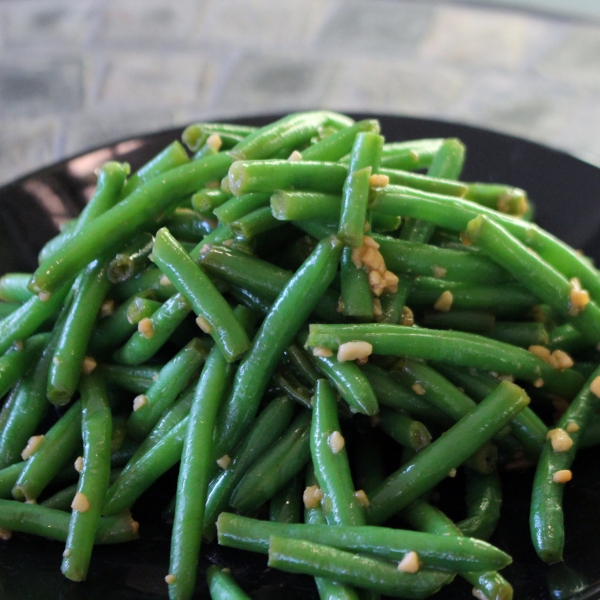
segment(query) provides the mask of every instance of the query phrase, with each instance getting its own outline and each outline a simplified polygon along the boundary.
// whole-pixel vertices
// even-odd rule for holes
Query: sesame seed
[[[201,330],[205,333],[210,334],[212,330],[212,326],[210,324],[204,317],[200,316],[199,315],[196,319],[196,323]]]
[[[171,281],[170,280],[166,275],[162,275],[159,280],[159,284],[162,286],[166,286],[171,285]]]
[[[148,399],[146,395],[142,394],[136,396],[133,401],[133,411],[135,412],[141,409],[148,404]]]
[[[425,393],[425,389],[421,383],[417,382],[411,386],[411,389],[418,395],[424,395]]]
[[[79,456],[74,462],[74,467],[77,472],[81,473],[83,470],[84,464],[84,460],[82,456]]]
[[[169,575],[165,576],[165,582],[169,585],[173,584],[175,582],[176,578],[177,577],[173,574],[167,574]]]
[[[206,141],[206,145],[210,148],[218,152],[220,149],[222,145],[222,140],[218,133],[213,133],[208,137]]]
[[[578,431],[580,427],[579,426],[578,424],[574,422],[571,422],[567,425],[566,430],[567,432],[572,433]]]
[[[570,470],[566,469],[564,470],[559,470],[554,473],[553,477],[553,481],[557,483],[565,483],[571,480],[572,478],[572,473]]]
[[[302,159],[302,155],[299,151],[295,150],[290,154],[289,158],[288,156],[288,161],[294,162],[297,161],[301,161]]]

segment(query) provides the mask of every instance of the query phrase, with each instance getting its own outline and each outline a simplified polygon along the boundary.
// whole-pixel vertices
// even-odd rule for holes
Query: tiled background
[[[398,113],[460,121],[504,131],[562,148],[600,165],[600,24],[590,19],[575,19],[499,6],[418,0],[113,0],[0,0],[0,184],[32,169],[111,140],[202,119],[275,111],[322,107],[341,110]]]

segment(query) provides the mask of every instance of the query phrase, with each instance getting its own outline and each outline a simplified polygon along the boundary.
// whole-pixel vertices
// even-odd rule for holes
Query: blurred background
[[[600,2],[596,0],[518,0],[445,2],[430,0],[97,0],[0,0],[0,183],[7,182],[31,170],[110,141],[204,119],[323,107],[338,110],[413,115],[468,123],[528,138],[572,153],[600,166]]]

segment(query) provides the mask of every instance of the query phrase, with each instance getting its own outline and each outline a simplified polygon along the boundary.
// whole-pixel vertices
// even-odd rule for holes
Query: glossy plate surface
[[[560,152],[526,141],[482,129],[432,120],[387,116],[380,116],[382,131],[388,141],[433,137],[459,137],[467,146],[467,160],[462,179],[508,183],[526,189],[536,208],[536,222],[595,259],[600,261],[600,169]],[[160,511],[168,502],[176,481],[176,474],[171,473],[162,478],[135,507],[134,516],[141,524],[142,539],[134,543],[95,548],[87,583],[77,585],[64,579],[60,572],[62,544],[17,534],[9,542],[0,542],[0,598],[4,600],[148,600],[168,598],[164,577],[168,570],[170,529],[160,521]],[[600,450],[582,451],[573,468],[575,476],[565,493],[566,531],[566,562],[549,567],[537,559],[529,541],[528,506],[532,473],[508,473],[503,479],[503,515],[493,542],[511,554],[515,562],[502,573],[515,587],[515,600],[534,599],[600,598]],[[135,170],[182,133],[179,128],[113,144],[45,168],[0,189],[0,271],[31,271],[37,264],[37,254],[45,242],[57,233],[59,224],[77,214],[91,195],[95,181],[94,170],[107,160],[127,160]],[[212,544],[204,546],[200,572],[212,562],[231,567],[238,581],[254,599],[317,599],[311,577],[293,577],[267,569],[265,557],[224,549]],[[458,580],[434,598],[449,600],[472,598],[470,586]],[[460,519],[464,510],[460,498],[443,507],[453,517]],[[235,120],[248,124],[263,124],[276,119],[276,115]],[[209,598],[201,573],[195,598]],[[352,115],[361,118],[373,115]]]

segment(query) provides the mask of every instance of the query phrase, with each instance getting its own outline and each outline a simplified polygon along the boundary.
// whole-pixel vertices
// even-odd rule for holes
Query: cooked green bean
[[[579,444],[588,422],[600,405],[600,368],[596,368],[576,397],[571,403],[554,428],[549,433],[537,466],[533,486],[530,519],[530,527],[533,544],[539,557],[543,560],[550,563],[562,560],[563,548],[565,537],[563,519],[562,498],[565,484],[571,477],[570,467],[575,457]]]
[[[500,516],[500,509],[502,501],[501,485],[500,478],[497,471],[487,474],[483,474],[467,471],[467,490],[466,497],[468,517],[456,524],[464,535],[484,540],[488,540],[494,532]]]
[[[302,161],[293,161],[272,159],[258,161],[246,160],[233,163],[229,171],[228,179],[231,190],[235,196],[239,196],[254,192],[272,193],[280,189],[293,188],[335,194],[341,194],[348,171],[346,167],[338,163],[330,162]]]
[[[484,443],[509,423],[529,402],[529,398],[522,389],[504,380],[477,408],[464,417],[441,437],[421,451],[407,464],[386,479],[370,496],[370,503],[366,510],[367,522],[373,524],[381,523],[392,515],[408,505],[447,476],[452,469],[456,468],[470,456]]]
[[[231,228],[237,236],[250,239],[260,234],[280,226],[281,224],[273,215],[269,206],[264,206],[253,211],[241,217],[230,224]]]
[[[578,291],[572,283],[548,263],[531,252],[516,238],[498,224],[481,215],[467,224],[467,234],[470,241],[480,248],[495,261],[500,263],[528,289],[552,308],[575,328],[592,344],[600,343],[600,307],[593,300],[579,301],[574,294]]]
[[[382,152],[381,167],[409,170],[416,170],[430,167],[433,158],[444,141],[443,139],[431,139],[414,140],[399,142],[385,143]]]
[[[83,464],[76,493],[71,506],[73,510],[69,525],[69,530],[61,570],[66,577],[74,581],[82,581],[86,579],[93,546],[100,519],[110,475],[110,440],[112,423],[110,407],[104,382],[96,373],[83,377],[80,386],[82,401],[81,411],[83,442]]]
[[[93,196],[83,209],[78,218],[74,221],[72,226],[66,229],[42,248],[39,257],[40,262],[48,262],[60,256],[63,251],[63,247],[87,225],[113,207],[120,198],[124,188],[124,182],[130,171],[128,163],[120,163],[109,161],[100,167],[98,174],[96,189]],[[82,263],[81,268],[95,257],[91,256],[89,260]]]
[[[287,430],[246,472],[234,490],[230,499],[230,506],[242,512],[250,512],[269,500],[303,468],[310,458],[310,429],[311,413],[304,409]]]
[[[352,120],[340,114],[326,111],[317,111],[313,112],[291,114],[275,122],[258,129],[251,133],[237,145],[233,149],[230,153],[235,159],[252,159],[269,158],[282,149],[297,146],[309,140],[315,135],[319,133],[319,129],[323,127],[332,126],[338,129],[354,124]]]
[[[203,535],[211,540],[215,534],[215,524],[219,515],[227,508],[231,494],[248,469],[285,430],[291,421],[294,408],[292,401],[285,396],[280,396],[269,403],[259,415],[245,437],[232,454],[230,465],[219,472],[209,485],[204,518]]]
[[[273,375],[272,381],[274,385],[280,392],[285,394],[291,399],[298,403],[305,408],[310,409],[311,407],[311,392],[298,381],[290,370],[280,367]]]
[[[464,197],[469,189],[468,185],[458,181],[454,181],[450,179],[444,179],[440,177],[433,177],[399,169],[381,168],[378,171],[379,174],[387,176],[391,185],[401,185],[435,193],[459,197]]]
[[[138,329],[120,349],[115,352],[114,360],[125,365],[139,365],[153,357],[167,341],[175,330],[192,310],[191,306],[180,293],[175,293],[144,322],[145,327],[140,330],[140,326],[138,322]]]
[[[66,512],[35,504],[30,504],[8,500],[0,500],[0,527],[6,528],[12,531],[19,531],[64,542],[67,540],[70,517]],[[121,514],[113,517],[101,517],[96,532],[94,540],[94,544],[106,544],[126,542],[137,539],[139,524],[133,520],[129,514]]]
[[[27,287],[28,282],[31,276],[31,273],[7,273],[0,278],[0,300],[3,302],[16,302],[21,303],[25,302],[31,298],[32,294]]]
[[[428,169],[427,174],[432,177],[438,177],[450,179],[458,179],[461,172],[465,157],[465,147],[458,139],[448,138],[442,143],[434,155],[431,164]],[[402,239],[420,242],[427,242],[431,236],[434,230],[434,225],[430,222],[418,220],[409,220],[405,221],[401,233]]]
[[[317,480],[323,496],[321,502],[328,525],[365,525],[363,507],[356,495],[349,467],[347,453],[338,418],[336,397],[328,380],[320,379],[316,384],[314,400],[310,442],[311,453]]]
[[[367,588],[385,594],[417,599],[436,592],[453,577],[442,571],[434,571],[422,570],[418,573],[404,573],[399,571],[396,564],[383,560],[356,554],[311,542],[271,536],[269,544],[269,566],[288,572],[309,574],[318,577],[331,577],[338,581],[363,588]]]
[[[246,351],[250,345],[247,335],[227,302],[204,273],[164,227],[157,232],[153,252],[153,260],[171,281],[192,307],[201,322],[201,328],[213,338],[229,362],[239,359]]]
[[[266,193],[251,193],[231,198],[218,207],[213,210],[220,223],[230,225],[234,222],[258,209],[269,205],[270,194]]]
[[[88,223],[56,252],[53,258],[44,260],[33,275],[28,288],[33,292],[54,295],[58,288],[72,277],[95,257],[128,239],[148,222],[186,195],[196,190],[209,180],[224,176],[232,160],[225,154],[219,154],[177,167],[144,183],[118,204]]]
[[[286,190],[279,190],[270,196],[270,203],[272,214],[276,219],[289,221],[304,220],[320,220],[332,222],[340,218],[342,200],[340,195],[317,192]]]
[[[301,515],[303,484],[303,475],[300,473],[294,476],[285,488],[283,488],[272,497],[269,504],[269,520],[281,523],[299,523]]]
[[[199,338],[194,339],[175,355],[161,370],[157,378],[146,392],[134,400],[133,410],[128,419],[128,432],[132,439],[139,441],[144,439],[148,435],[163,413],[167,410],[177,397],[188,385],[198,372],[207,355],[207,348]]]
[[[212,468],[212,435],[217,413],[231,379],[232,366],[219,347],[215,345],[209,354],[197,386],[189,416],[189,423],[184,441],[177,487],[177,496],[171,542],[169,596],[173,599],[186,599],[192,597],[195,585],[208,485]]]
[[[408,552],[415,551],[426,567],[434,567],[450,571],[465,570],[481,571],[497,568],[502,568],[511,563],[510,557],[505,552],[481,540],[463,536],[459,531],[446,536],[407,530],[372,526],[339,526],[333,527],[322,524],[288,524],[269,522],[223,512],[217,521],[219,544],[262,553],[268,552],[269,539],[272,535],[306,540],[335,547],[344,550],[351,550],[375,555],[393,561],[400,561]]]
[[[401,515],[411,526],[420,531],[428,532],[443,536],[452,535],[462,535],[460,529],[445,515],[438,509],[422,500],[418,500],[410,506],[402,511]],[[512,600],[513,590],[510,584],[500,574],[495,571],[479,572],[463,571],[459,574],[474,586],[473,594],[485,600]]]
[[[82,273],[76,282],[73,300],[68,314],[65,319],[49,370],[47,391],[48,399],[57,406],[65,405],[70,401],[75,391],[83,369],[87,346],[101,306],[109,289],[110,283],[107,276],[107,269],[106,260],[98,259],[91,262]]]
[[[215,565],[211,565],[206,572],[206,576],[212,600],[251,600],[251,598],[241,590],[231,574],[229,569],[221,569]]]
[[[249,425],[257,410],[260,400],[269,380],[285,350],[289,345],[325,290],[329,287],[335,276],[342,247],[338,239],[332,236],[320,242],[311,255],[299,269],[282,291],[278,297],[255,337],[250,351],[244,356],[235,376],[233,390],[223,406],[216,425],[216,458],[225,454],[233,448]]]
[[[380,416],[380,425],[383,430],[402,446],[409,447],[416,451],[418,451],[431,443],[431,435],[425,425],[407,416],[388,408],[384,407],[381,411]]]
[[[379,324],[337,325],[314,324],[310,326],[310,331],[307,346],[322,346],[336,350],[344,343],[360,340],[371,344],[376,354],[403,355],[418,358],[435,360],[458,366],[468,366],[515,376],[532,382],[540,380],[545,389],[569,398],[573,397],[582,385],[582,377],[572,370],[557,371],[543,360],[526,350],[469,333],[420,329],[395,325]]]
[[[34,446],[30,449],[29,444],[24,451],[25,458],[29,455],[26,466],[21,473],[12,491],[13,497],[19,500],[36,500],[39,495],[67,463],[74,458],[81,444],[81,400],[77,400],[67,411],[41,438],[34,438]]]
[[[154,365],[137,367],[133,366],[109,364],[101,364],[98,368],[106,379],[107,383],[114,384],[124,389],[137,394],[145,392],[154,382],[158,376],[162,365]]]

